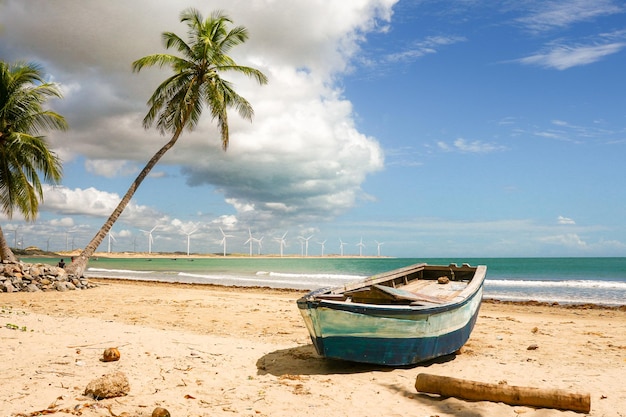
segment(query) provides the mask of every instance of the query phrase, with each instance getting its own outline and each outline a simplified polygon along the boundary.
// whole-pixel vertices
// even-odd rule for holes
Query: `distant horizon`
[[[362,259],[453,259],[540,259],[557,259],[561,258],[565,259],[572,258],[580,259],[589,258],[626,258],[626,256],[465,256],[447,256],[443,255],[437,256],[401,256],[401,257],[381,255],[346,255],[334,254],[314,255],[286,254],[282,256],[278,253],[258,254],[249,255],[248,253],[227,253],[225,256],[220,253],[191,253],[188,255],[184,252],[139,252],[126,251],[122,252],[95,252],[91,258],[96,258],[100,257],[107,258],[168,258],[174,257],[179,258],[255,258],[259,259],[268,258],[313,259],[317,258]],[[79,256],[82,250],[75,250],[71,251],[51,251],[44,255],[32,255],[32,257],[55,257],[52,255],[57,255],[60,257],[68,258]],[[24,251],[31,249],[42,250],[34,246],[21,250]]]

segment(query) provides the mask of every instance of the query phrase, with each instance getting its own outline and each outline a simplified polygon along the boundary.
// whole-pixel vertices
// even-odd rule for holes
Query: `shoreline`
[[[160,281],[147,279],[119,278],[97,277],[90,277],[89,280],[98,284],[116,283],[115,282],[131,285],[149,285],[152,283],[166,287],[179,288],[203,288],[203,287],[226,291],[256,292],[261,291],[280,294],[295,294],[299,297],[311,291],[292,288],[286,288],[263,286],[226,285],[209,283]],[[532,300],[523,301],[511,300],[503,300],[492,298],[487,298],[483,297],[482,303],[521,306],[531,306],[588,310],[592,309],[599,310],[609,310],[626,311],[626,299],[624,304],[618,305],[610,305],[594,303],[567,303],[547,302]]]
[[[623,416],[626,405],[626,387],[619,383],[626,371],[626,311],[614,309],[558,308],[554,306],[484,302],[469,341],[457,354],[408,368],[377,367],[322,359],[315,352],[295,301],[305,291],[262,288],[107,279],[95,280],[100,286],[80,291],[0,294],[0,320],[16,327],[0,327],[0,361],[5,364],[0,380],[0,416],[18,417],[53,406],[60,410],[80,411],[83,417],[127,414],[139,417],[148,417],[157,405],[178,416],[288,416],[314,413],[341,417],[366,416],[437,415],[441,417],[474,417],[478,415],[523,415],[527,417],[575,417],[580,413],[433,396],[415,392],[414,383],[419,372],[486,382],[591,393],[592,416]],[[82,393],[92,378],[115,371],[122,371],[131,382],[128,396],[95,401]],[[103,349],[116,346],[122,354],[118,362],[101,362]]]

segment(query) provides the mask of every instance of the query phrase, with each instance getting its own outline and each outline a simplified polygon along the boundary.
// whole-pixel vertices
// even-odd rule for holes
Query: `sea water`
[[[234,286],[255,286],[309,290],[340,285],[386,271],[422,262],[435,265],[447,265],[451,263],[488,266],[484,290],[484,297],[498,300],[555,302],[566,304],[592,303],[606,305],[626,305],[626,258],[416,258],[356,257],[352,258],[326,257],[319,258],[273,257],[252,257],[174,258],[92,258],[85,273],[86,277],[103,277],[170,282],[205,283]],[[42,258],[25,260],[25,262],[42,262]],[[56,264],[57,259],[49,259],[49,263]]]

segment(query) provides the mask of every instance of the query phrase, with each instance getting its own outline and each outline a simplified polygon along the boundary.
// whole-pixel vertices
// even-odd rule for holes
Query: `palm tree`
[[[249,102],[235,92],[231,83],[223,79],[219,74],[231,71],[237,72],[253,78],[260,84],[268,83],[266,76],[257,69],[238,65],[227,54],[233,47],[245,42],[249,36],[246,28],[239,26],[229,30],[228,26],[233,22],[219,10],[205,20],[197,10],[192,8],[181,12],[180,20],[188,25],[189,44],[172,32],[163,33],[162,38],[167,49],[175,48],[183,57],[167,54],[151,54],[132,63],[133,72],[138,72],[145,67],[158,66],[170,66],[174,73],[160,84],[148,101],[149,110],[143,121],[143,125],[147,130],[154,122],[161,134],[172,134],[171,139],[150,159],[106,222],[79,256],[66,268],[69,274],[81,275],[90,257],[101,243],[106,235],[132,198],[136,190],[152,169],[167,151],[174,146],[184,129],[193,130],[199,121],[204,106],[208,107],[220,130],[223,151],[228,148],[229,138],[227,108],[234,107],[243,118],[252,120],[253,110]]]
[[[29,221],[34,220],[38,213],[39,202],[43,200],[43,188],[38,174],[43,174],[44,181],[56,184],[60,182],[62,175],[62,165],[57,155],[49,150],[47,140],[39,134],[50,129],[67,130],[67,124],[64,118],[58,114],[42,107],[50,97],[62,97],[56,84],[45,82],[42,70],[37,64],[18,62],[11,64],[0,62],[0,209],[11,219],[16,208]],[[17,260],[11,250],[0,227],[0,255],[2,260]]]

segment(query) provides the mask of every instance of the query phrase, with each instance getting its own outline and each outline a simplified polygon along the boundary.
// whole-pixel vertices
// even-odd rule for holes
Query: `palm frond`
[[[227,54],[233,47],[243,43],[248,39],[248,30],[242,26],[228,28],[233,23],[226,14],[219,10],[214,11],[206,20],[196,8],[184,9],[179,20],[187,25],[187,42],[172,32],[163,33],[162,38],[167,49],[175,49],[185,57],[178,57],[168,54],[153,54],[139,59],[132,64],[133,71],[137,72],[148,66],[169,67],[174,73],[159,85],[148,101],[149,109],[142,123],[146,129],[154,124],[161,133],[169,132],[174,133],[185,129],[192,130],[197,126],[204,108],[208,108],[220,131],[223,149],[227,148],[229,140],[227,109],[231,107],[238,111],[241,117],[251,119],[253,115],[253,109],[249,102],[235,92],[229,82],[221,78],[219,74],[234,71],[255,79],[260,84],[266,84],[268,80],[262,72],[256,69],[239,65]]]

